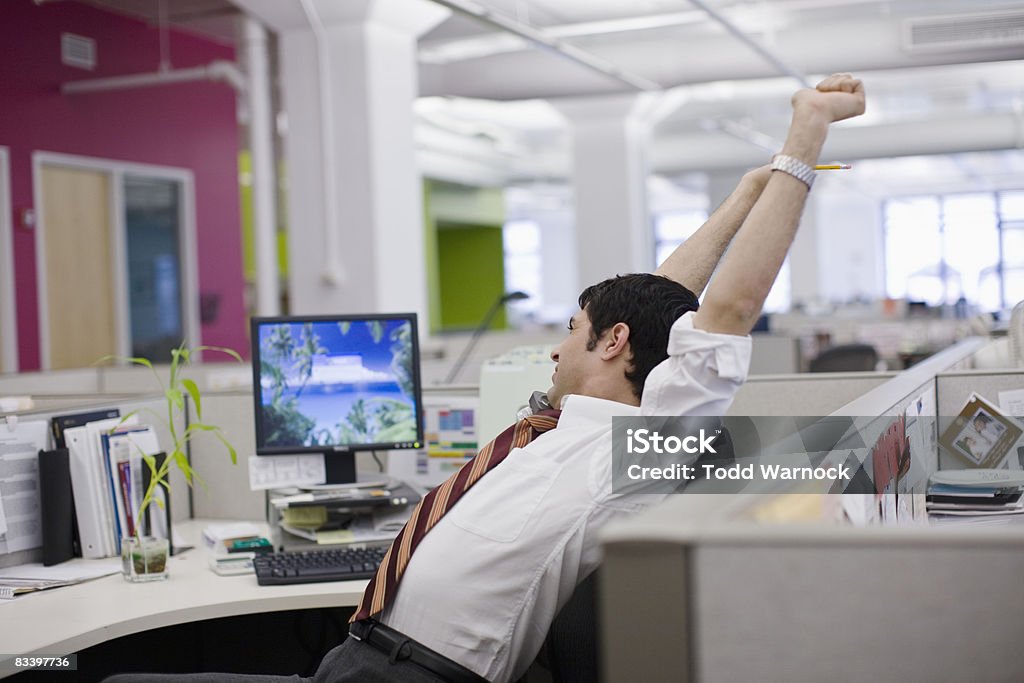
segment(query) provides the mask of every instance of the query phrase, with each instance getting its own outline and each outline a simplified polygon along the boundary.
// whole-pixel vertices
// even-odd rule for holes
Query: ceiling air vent
[[[61,33],[61,60],[63,64],[93,71],[96,65],[96,43],[94,39],[89,38],[69,33]]]
[[[1024,9],[992,12],[908,18],[904,21],[903,30],[904,50],[910,53],[946,51],[1024,46]]]

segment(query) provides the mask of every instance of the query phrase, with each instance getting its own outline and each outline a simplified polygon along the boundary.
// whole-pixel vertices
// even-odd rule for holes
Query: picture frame
[[[972,393],[958,415],[940,437],[939,442],[944,449],[957,457],[969,467],[997,469],[1003,465],[1022,435],[1024,431],[1014,419],[1003,414],[992,402],[977,394]]]

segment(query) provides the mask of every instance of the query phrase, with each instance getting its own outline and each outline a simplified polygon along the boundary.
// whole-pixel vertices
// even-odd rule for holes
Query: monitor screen
[[[255,405],[256,451],[260,455],[312,452],[331,453],[420,447],[423,441],[422,401],[416,317],[415,313],[253,318],[251,331]],[[331,471],[331,458],[326,464]]]

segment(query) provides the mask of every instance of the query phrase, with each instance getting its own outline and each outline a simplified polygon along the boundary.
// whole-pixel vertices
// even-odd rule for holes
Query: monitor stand
[[[325,481],[325,486],[338,486],[348,484],[353,484],[357,482],[355,454],[351,452],[340,453],[335,451],[324,451]]]

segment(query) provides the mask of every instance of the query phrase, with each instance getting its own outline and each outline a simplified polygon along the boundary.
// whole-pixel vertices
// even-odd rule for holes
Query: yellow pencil
[[[817,165],[813,168],[816,170],[847,170],[852,168],[852,165],[848,164],[843,164],[838,163],[834,164],[829,164]]]

